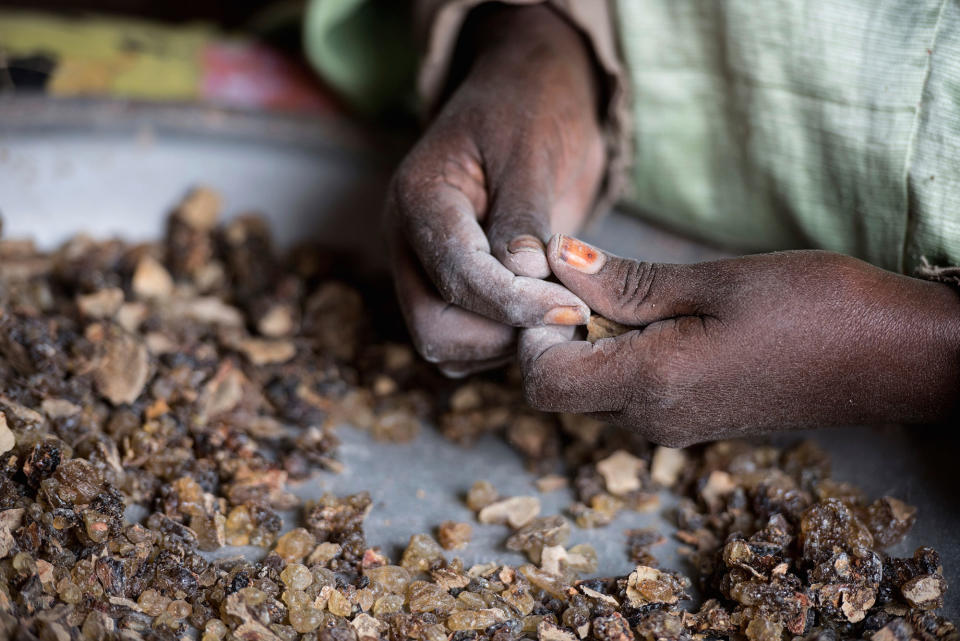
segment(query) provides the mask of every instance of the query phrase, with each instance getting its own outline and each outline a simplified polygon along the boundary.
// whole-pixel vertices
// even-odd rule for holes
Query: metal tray
[[[280,243],[289,243],[310,235],[360,254],[358,269],[382,269],[382,247],[376,235],[383,191],[403,144],[402,137],[361,129],[351,123],[226,112],[182,105],[148,105],[0,97],[0,203],[6,236],[33,236],[48,247],[77,232],[145,239],[159,235],[164,212],[191,184],[206,183],[223,192],[228,211],[260,210],[272,220]],[[347,469],[340,475],[324,474],[292,488],[297,495],[311,499],[327,491],[343,493],[370,489],[375,503],[367,525],[369,539],[395,557],[413,533],[431,531],[442,519],[472,519],[461,498],[473,480],[502,478],[498,488],[505,494],[533,493],[533,477],[524,470],[520,459],[501,440],[487,437],[468,449],[454,445],[428,429],[413,443],[398,445],[373,442],[364,432],[343,428],[340,454]],[[767,439],[780,444],[811,437],[833,455],[835,478],[862,486],[871,496],[893,495],[919,507],[919,520],[910,536],[892,552],[905,555],[921,544],[934,546],[942,554],[945,576],[954,586],[943,614],[960,619],[960,514],[955,470],[960,431],[949,427],[859,427],[781,434]],[[614,252],[659,261],[689,262],[720,257],[723,253],[640,223],[635,218],[616,211],[592,229],[586,237]],[[660,512],[645,514],[623,513],[609,528],[573,531],[572,543],[591,542],[600,554],[600,575],[624,574],[631,569],[625,551],[624,528],[656,525],[666,535],[674,530],[667,517],[673,498],[664,494]],[[503,549],[504,527],[476,525],[474,541],[460,555],[468,564],[496,559],[518,563],[523,559]],[[572,501],[568,490],[542,495],[544,514],[560,513]],[[655,550],[665,567],[684,568],[673,540]],[[218,555],[263,553],[256,548],[221,549]],[[433,461],[433,465],[409,466],[413,457]]]

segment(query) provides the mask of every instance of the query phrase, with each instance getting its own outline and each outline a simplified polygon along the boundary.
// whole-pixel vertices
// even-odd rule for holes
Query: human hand
[[[960,380],[960,297],[947,286],[890,273],[853,258],[823,251],[797,251],[749,256],[691,265],[645,263],[613,256],[572,238],[556,235],[547,249],[549,264],[561,282],[603,316],[639,329],[594,343],[571,340],[571,329],[550,327],[525,330],[520,340],[520,358],[527,400],[541,410],[593,413],[665,445],[683,446],[702,441],[789,428],[849,424],[938,421],[956,410]]]
[[[562,286],[542,280],[551,274],[544,254],[544,243],[554,231],[576,231],[592,204],[604,167],[604,149],[598,122],[596,89],[592,64],[579,34],[547,6],[503,8],[487,14],[473,30],[484,41],[477,46],[468,74],[396,172],[387,205],[387,221],[395,283],[400,303],[417,350],[449,375],[456,376],[499,365],[515,355],[517,327],[583,324],[590,312],[585,304]]]

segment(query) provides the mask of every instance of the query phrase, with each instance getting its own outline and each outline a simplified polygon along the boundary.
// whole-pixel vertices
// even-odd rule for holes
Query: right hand
[[[605,154],[599,123],[595,72],[583,38],[548,6],[502,7],[470,22],[474,40],[479,41],[464,79],[395,173],[387,203],[387,226],[396,291],[414,343],[421,355],[452,377],[501,365],[514,355],[518,327],[585,324],[590,312],[585,303],[562,286],[542,280],[550,275],[543,244],[556,232],[572,232],[579,228],[593,203],[604,170]]]
[[[688,265],[652,263],[621,258],[570,237],[558,236],[549,243],[547,254],[553,274],[604,317],[636,329],[592,343],[572,339],[568,328],[547,327],[523,330],[519,353],[525,395],[530,405],[542,411],[585,413],[636,432],[656,443],[676,448],[719,438],[735,438],[791,428],[942,421],[957,415],[960,384],[960,297],[950,286],[891,273],[849,256],[823,251],[805,250],[758,254]]]

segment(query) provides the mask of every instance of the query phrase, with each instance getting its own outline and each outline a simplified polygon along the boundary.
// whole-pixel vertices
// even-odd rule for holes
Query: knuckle
[[[401,164],[393,175],[388,188],[388,201],[392,203],[394,215],[402,222],[406,233],[410,234],[418,231],[417,223],[422,223],[424,219],[425,207],[425,194],[430,192],[431,180],[429,174],[420,167],[408,156]]]
[[[454,360],[450,343],[447,339],[446,333],[434,320],[434,313],[415,313],[411,319],[409,325],[411,340],[417,352],[428,362],[434,364],[446,361]]]
[[[515,327],[525,327],[533,324],[529,312],[523,305],[516,301],[508,301],[503,304],[501,310],[505,323]]]
[[[432,364],[436,364],[445,362],[465,360],[469,357],[454,338],[444,331],[438,331],[432,327],[422,327],[414,333],[413,342],[416,349],[426,361]]]
[[[494,287],[469,258],[454,252],[446,252],[442,257],[438,258],[432,279],[436,288],[445,302],[456,306],[487,315],[494,314],[493,318],[513,326],[520,326],[519,322],[513,322],[513,314],[520,315],[522,309],[512,309],[506,292],[498,293],[494,291]]]
[[[411,163],[409,156],[401,164],[398,168],[393,177],[391,193],[397,202],[401,204],[408,202],[417,191],[420,185],[419,173]]]
[[[458,275],[456,267],[446,260],[440,260],[433,281],[441,297],[446,302],[461,307],[465,307],[466,298],[462,284],[462,280]]]
[[[459,273],[462,267],[456,256],[446,252],[434,243],[429,245],[429,252],[425,255],[421,254],[418,258],[427,278],[432,285],[434,291],[444,303],[462,306],[462,280]],[[431,313],[438,313],[438,309],[430,309]],[[436,306],[442,306],[438,300]]]
[[[457,349],[457,345],[445,340],[441,337],[435,338],[414,340],[414,347],[426,362],[435,365],[443,363],[456,362],[463,360],[469,356]]]
[[[617,304],[623,311],[633,315],[637,314],[645,304],[650,301],[655,283],[660,271],[660,266],[654,263],[624,260],[617,267],[618,282],[623,283],[617,297]]]
[[[462,372],[468,374],[483,368],[478,368],[479,362],[509,357],[515,348],[515,337],[512,331],[507,328],[503,332],[500,327],[478,326],[465,318],[461,310],[445,307],[443,309],[433,308],[418,316],[414,316],[409,324],[411,340],[417,352],[428,362],[434,364],[444,363],[449,370],[451,366],[458,370],[470,369]],[[501,363],[490,365],[495,368]],[[444,313],[452,310],[453,314]]]
[[[434,342],[426,338],[413,327],[412,336],[412,341],[416,350],[426,362],[434,364],[447,360],[442,357],[441,350]]]

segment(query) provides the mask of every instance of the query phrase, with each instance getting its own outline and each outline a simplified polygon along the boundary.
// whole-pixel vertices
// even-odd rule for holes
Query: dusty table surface
[[[451,443],[432,428],[424,429],[414,441],[402,444],[376,442],[367,432],[343,426],[337,431],[342,441],[338,454],[346,469],[340,474],[321,472],[311,479],[291,486],[290,490],[303,499],[314,499],[329,491],[339,495],[369,490],[374,503],[365,525],[369,545],[379,545],[391,558],[398,559],[411,534],[433,531],[445,519],[471,523],[475,536],[465,549],[447,553],[448,558],[459,557],[468,565],[493,561],[516,564],[525,562],[523,555],[505,549],[504,542],[511,532],[505,525],[481,525],[464,503],[464,494],[474,481],[484,479],[493,482],[502,495],[537,495],[542,501],[542,515],[563,514],[574,498],[569,488],[542,494],[535,487],[536,476],[526,471],[521,458],[499,437],[488,435],[469,447]],[[764,441],[784,445],[802,439],[813,439],[832,455],[834,477],[865,489],[872,496],[893,495],[919,507],[918,522],[905,540],[888,551],[906,557],[919,545],[931,545],[943,555],[944,575],[951,586],[942,614],[954,619],[960,618],[960,546],[956,488],[951,460],[958,439],[939,429],[878,428],[856,427],[780,434]],[[597,549],[599,560],[598,576],[625,575],[634,569],[627,557],[624,529],[655,526],[668,540],[651,550],[664,567],[692,573],[678,553],[670,512],[677,499],[664,490],[659,509],[644,513],[624,511],[606,528],[582,529],[573,524],[570,545],[589,542]],[[222,548],[212,556],[225,557],[241,554],[258,557],[265,553],[259,548]],[[295,526],[295,514],[285,514],[285,531]]]

